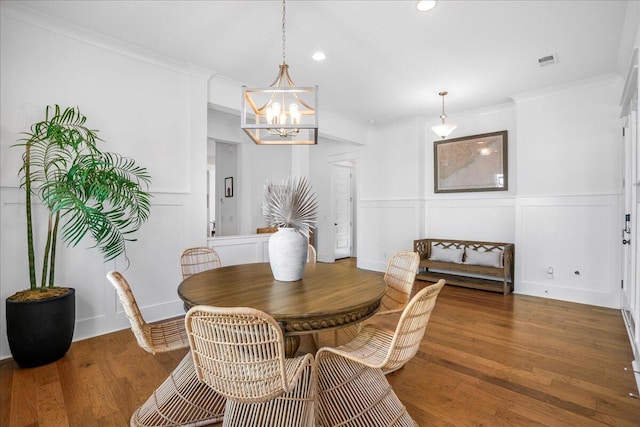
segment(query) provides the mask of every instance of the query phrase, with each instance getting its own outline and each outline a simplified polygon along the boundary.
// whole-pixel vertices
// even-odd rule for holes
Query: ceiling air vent
[[[554,64],[558,63],[557,54],[552,54],[550,55],[549,55],[538,58],[538,64],[541,66],[545,66]]]

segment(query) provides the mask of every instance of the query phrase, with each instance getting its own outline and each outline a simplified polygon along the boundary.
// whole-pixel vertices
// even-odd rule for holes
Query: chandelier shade
[[[442,123],[431,127],[434,132],[443,139],[450,135],[457,127],[457,125],[444,123],[447,117],[444,110],[444,97],[449,93],[446,91],[442,91],[438,93],[442,98],[442,113],[440,116]]]
[[[294,84],[289,74],[289,68],[285,58],[285,24],[286,6],[283,0],[282,5],[282,61],[277,78],[269,87],[255,88],[242,87],[241,114],[241,129],[258,145],[310,145],[317,144],[318,135],[317,100],[318,86],[299,87]]]
[[[441,124],[433,126],[431,128],[435,133],[443,139],[450,135],[457,127],[456,125],[452,124],[441,123]]]

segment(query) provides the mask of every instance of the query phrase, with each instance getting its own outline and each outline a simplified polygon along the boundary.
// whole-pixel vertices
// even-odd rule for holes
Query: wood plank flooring
[[[628,397],[629,392],[638,393],[632,373],[622,369],[629,366],[633,357],[620,312],[616,310],[524,296],[499,294],[450,286],[446,286],[439,296],[419,352],[404,368],[389,375],[388,380],[419,426],[640,426],[640,400]],[[0,427],[127,426],[132,413],[166,377],[187,352],[183,350],[153,356],[139,348],[129,329],[73,343],[67,355],[56,363],[32,369],[19,369],[11,359],[0,362]],[[303,339],[301,350],[313,352],[315,348],[311,339]],[[425,285],[417,281],[417,289]]]

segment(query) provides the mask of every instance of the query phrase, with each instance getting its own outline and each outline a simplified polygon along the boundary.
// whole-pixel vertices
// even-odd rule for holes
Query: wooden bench
[[[444,278],[448,284],[496,292],[501,292],[506,295],[513,290],[514,266],[514,245],[510,243],[456,240],[444,239],[420,239],[414,241],[414,251],[418,252],[421,259],[416,279],[433,282]],[[490,277],[475,277],[474,275]]]

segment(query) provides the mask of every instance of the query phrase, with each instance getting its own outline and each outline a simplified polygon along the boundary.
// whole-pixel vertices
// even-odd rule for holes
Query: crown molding
[[[4,1],[0,1],[0,15],[62,36],[144,62],[179,73],[200,78],[209,79],[215,72],[204,67],[180,61],[164,55],[130,44],[91,30],[33,10],[14,1]]]
[[[596,87],[623,82],[622,76],[615,72],[580,80],[574,81],[566,84],[551,86],[543,89],[521,93],[511,96],[515,103],[519,103],[547,97]]]
[[[186,66],[190,75],[199,78],[203,79],[207,81],[217,74],[217,73],[210,69],[205,67],[200,66],[196,64],[190,63],[186,63]]]

